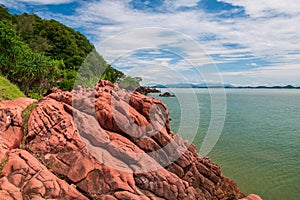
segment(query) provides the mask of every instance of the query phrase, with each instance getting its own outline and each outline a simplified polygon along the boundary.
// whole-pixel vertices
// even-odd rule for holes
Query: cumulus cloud
[[[25,5],[22,4],[22,3],[14,1],[8,0],[0,0],[0,4],[2,4],[6,6],[8,8],[14,9],[22,11],[23,10],[25,10]]]
[[[28,7],[27,9],[26,5],[34,6],[32,5],[57,5],[71,3],[76,1],[74,0],[12,0],[14,1],[8,0],[0,0],[0,4],[2,4],[6,7],[10,9],[14,9],[23,12],[28,12]]]
[[[70,3],[76,1],[74,0],[16,0],[19,2],[34,4],[52,5],[56,5]]]
[[[175,76],[178,82],[186,82],[187,80],[191,81],[191,76],[187,77],[187,71],[193,71],[193,80],[203,80],[201,72],[203,67],[207,65],[212,64],[212,60],[208,57],[196,41],[178,32],[169,29],[159,28],[139,28],[113,36],[103,42],[96,44],[98,50],[104,58],[127,74],[134,76],[142,77],[144,84],[148,85],[156,80],[159,83],[167,83],[164,81],[174,81]],[[212,72],[217,72],[216,68],[212,67]]]
[[[287,51],[299,50],[300,35],[298,33],[300,26],[297,22],[300,21],[300,15],[290,17],[284,16],[277,16],[270,18],[259,18],[261,19],[245,18],[227,19],[218,18],[214,15],[205,13],[203,10],[192,10],[176,12],[150,13],[130,8],[130,6],[122,1],[115,1],[113,2],[104,0],[100,2],[91,2],[84,4],[82,8],[78,10],[77,18],[81,19],[79,23],[89,24],[92,26],[87,28],[89,33],[96,35],[100,41],[118,33],[136,28],[149,27],[156,27],[169,28],[180,32],[189,36],[193,39],[197,41],[208,54],[218,53],[221,55],[227,55],[227,59],[230,55],[238,60],[233,51],[242,51],[249,56],[253,56],[271,61],[280,62],[281,57],[277,57],[277,55],[287,55]],[[238,44],[243,48],[230,49],[222,45],[227,43],[234,43]],[[200,38],[206,35],[213,35],[216,37],[212,40]],[[291,61],[297,61],[298,57],[295,54],[294,58],[290,56]],[[254,4],[259,8],[260,3]],[[94,25],[95,22],[100,23],[100,25]],[[235,3],[237,5],[243,6],[244,5]]]
[[[248,70],[243,71],[225,72],[221,72],[221,76],[222,76],[225,82],[237,85],[250,85],[257,86],[263,83],[263,84],[270,85],[270,86],[278,84],[279,85],[286,85],[291,84],[296,85],[300,85],[299,77],[300,71],[300,65],[279,65],[277,66],[271,66],[260,68],[255,68]]]
[[[246,13],[253,17],[261,17],[270,16],[278,14],[283,14],[292,15],[299,14],[300,12],[300,5],[298,0],[287,0],[283,1],[265,0],[253,0],[249,1],[241,0],[217,0],[219,1],[229,3],[233,5],[240,6],[244,7]]]
[[[284,2],[273,2],[265,0],[253,2],[223,0],[234,5],[241,6],[250,16],[246,17],[230,18],[220,18],[215,14],[210,14],[200,9],[195,9],[183,11],[174,11],[179,7],[183,6],[187,7],[196,5],[197,1],[190,2],[186,1],[172,1],[173,6],[169,6],[167,12],[150,13],[142,10],[132,9],[125,1],[115,1],[113,2],[104,0],[99,2],[86,3],[82,8],[78,10],[78,17],[84,21],[89,22],[95,21],[105,23],[90,29],[92,34],[98,34],[98,43],[111,36],[121,32],[131,30],[135,28],[154,27],[168,28],[179,32],[186,35],[197,42],[206,54],[212,56],[216,64],[226,63],[256,59],[260,59],[272,63],[299,63],[299,51],[300,35],[298,34],[300,17],[298,14],[299,9],[295,5],[295,1],[289,0],[289,5]],[[171,35],[162,35],[153,37],[150,33],[143,36],[153,39],[145,40],[137,36],[130,37],[121,41],[116,41],[116,53],[124,47],[134,46],[137,44],[142,44],[146,47],[150,46],[158,48],[165,44],[171,46],[170,41]],[[201,63],[201,58],[197,57],[197,51],[185,48],[181,45],[181,50],[187,52],[186,57]],[[230,48],[223,45],[228,43],[237,44],[237,48]],[[281,15],[277,13],[288,13],[288,15]],[[166,1],[166,4],[170,5],[171,1]],[[171,63],[175,67],[179,67],[175,63]],[[205,36],[214,36],[212,38]]]
[[[200,1],[198,0],[169,0],[165,1],[165,4],[168,4],[166,5],[172,8],[176,8],[175,9],[182,7],[193,7],[198,5],[196,4]]]
[[[247,65],[250,65],[248,66],[254,67],[258,67],[258,64],[253,62]]]
[[[130,0],[118,0],[114,1],[102,0],[100,1],[81,1],[81,7],[77,8],[75,14],[68,16],[62,14],[46,13],[38,13],[44,17],[57,19],[73,27],[84,29],[86,33],[90,35],[97,48],[110,63],[120,55],[123,59],[118,60],[120,65],[140,62],[143,67],[150,63],[134,55],[133,51],[138,52],[137,48],[167,49],[181,55],[184,59],[192,61],[200,66],[210,63],[209,55],[217,65],[236,62],[250,63],[254,68],[272,70],[258,63],[254,64],[253,60],[261,60],[270,65],[276,65],[280,63],[282,67],[277,70],[285,70],[283,74],[286,80],[291,80],[288,75],[296,71],[285,67],[300,64],[300,22],[300,5],[297,0],[276,1],[272,0],[254,0],[250,1],[238,0],[218,0],[238,7],[232,10],[225,10],[224,13],[233,14],[244,11],[246,15],[234,17],[220,17],[220,13],[211,13],[197,6],[198,0],[165,0],[158,12],[133,8],[130,4]],[[154,32],[149,30],[142,35],[132,30],[147,28],[154,27],[164,30],[172,30],[197,43],[199,47],[195,48],[183,40],[174,41],[174,34],[170,34],[166,31]],[[184,70],[188,68],[184,61],[158,58],[149,57],[153,59],[150,64],[164,65],[168,64],[178,69]],[[103,48],[104,41],[127,32],[126,37],[117,39]],[[19,0],[19,2],[42,2],[37,0]],[[72,0],[57,0],[56,3],[66,3]],[[54,3],[54,0],[47,0],[43,2]],[[235,72],[239,73],[239,66],[236,66]],[[250,71],[257,74],[263,71]],[[130,55],[122,57],[122,53]],[[161,54],[157,50],[155,54]],[[227,78],[230,74],[224,74]],[[180,9],[184,7],[190,9]],[[201,53],[199,56],[199,48]]]

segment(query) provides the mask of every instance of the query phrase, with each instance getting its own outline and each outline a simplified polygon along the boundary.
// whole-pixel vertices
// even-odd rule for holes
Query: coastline
[[[32,111],[27,124],[27,132],[24,136],[24,120],[21,115],[23,110],[32,103],[31,99],[18,99],[27,106],[18,107],[19,103],[12,101],[0,102],[2,113],[1,130],[1,160],[4,161],[1,167],[1,179],[2,187],[1,194],[15,198],[26,195],[31,198],[36,197],[43,197],[60,198],[59,194],[63,193],[68,197],[99,199],[122,199],[126,198],[137,199],[229,199],[241,199],[246,197],[238,187],[235,182],[223,176],[221,169],[218,165],[212,163],[208,157],[202,158],[197,152],[195,147],[173,133],[170,128],[169,113],[165,104],[159,100],[136,93],[130,94],[107,81],[99,81],[94,90],[81,87],[78,91],[64,92],[56,89],[51,94],[39,101]],[[60,183],[60,187],[53,185],[54,189],[61,193],[41,192],[50,190],[45,181],[49,178]],[[154,105],[156,116],[151,120],[150,111]],[[9,177],[11,189],[3,187],[3,183],[7,183]],[[17,133],[19,134],[12,144],[11,135]],[[38,171],[43,171],[42,177],[33,175]],[[28,173],[16,173],[16,169],[25,171],[29,169]],[[126,106],[130,114],[133,118],[126,115]],[[24,185],[28,185],[25,190],[20,190]],[[111,103],[112,100],[116,103],[114,108]],[[12,188],[19,192],[11,193]],[[11,112],[2,112],[7,108]],[[24,140],[23,146],[17,146]],[[173,141],[173,147],[167,145]],[[8,122],[8,117],[14,121]],[[147,129],[146,135],[142,132]],[[23,177],[20,182],[19,176]],[[161,147],[163,151],[158,151]],[[10,104],[11,108],[6,106]]]

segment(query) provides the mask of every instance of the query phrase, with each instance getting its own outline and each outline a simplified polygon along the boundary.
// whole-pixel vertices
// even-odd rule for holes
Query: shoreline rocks
[[[7,199],[108,199],[116,200],[121,199],[179,199],[241,199],[245,197],[234,181],[224,177],[219,166],[211,162],[209,158],[202,158],[197,152],[195,146],[189,143],[171,131],[169,113],[166,105],[161,101],[136,92],[131,93],[121,89],[115,84],[102,80],[97,83],[94,89],[80,87],[70,92],[64,92],[57,89],[37,103],[28,120],[28,132],[25,138],[19,136],[23,133],[24,126],[21,115],[22,111],[35,100],[21,99],[9,102],[13,106],[9,107],[7,102],[0,102],[0,109],[3,108],[0,120],[0,141],[9,140],[6,135],[7,113],[15,113],[11,117],[16,120],[7,127],[15,126],[21,130],[9,132],[13,141],[0,146],[1,163],[0,188],[0,194]],[[25,140],[25,149],[18,149],[21,140]],[[19,108],[19,104],[24,106]]]
[[[161,91],[155,88],[150,88],[141,86],[139,87],[135,90],[135,91],[140,93],[146,95],[150,93],[161,93]]]
[[[159,96],[164,97],[175,97],[175,95],[168,92],[166,92],[162,94],[159,94]]]

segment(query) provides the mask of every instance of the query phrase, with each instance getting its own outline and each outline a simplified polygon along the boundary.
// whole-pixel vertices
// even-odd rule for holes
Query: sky
[[[142,77],[144,85],[175,83],[224,83],[238,86],[243,85],[291,85],[300,86],[300,4],[298,0],[195,0],[77,0],[0,0],[0,3],[8,7],[11,13],[32,12],[43,18],[57,20],[83,33],[93,43],[100,54],[115,67],[130,75]]]

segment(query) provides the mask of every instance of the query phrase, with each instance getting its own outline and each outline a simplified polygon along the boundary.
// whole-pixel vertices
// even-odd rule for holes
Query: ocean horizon
[[[171,117],[171,126],[175,134],[182,125],[182,120],[190,122],[191,126],[194,126],[192,122],[198,119],[199,123],[196,134],[192,140],[199,150],[202,144],[208,129],[211,118],[211,95],[223,95],[225,90],[226,100],[226,113],[224,126],[216,144],[208,155],[214,163],[219,164],[223,170],[223,174],[236,182],[245,193],[255,193],[259,195],[264,199],[280,200],[284,199],[295,200],[300,199],[299,189],[300,169],[300,90],[278,89],[262,89],[258,90],[240,89],[199,89],[165,88],[162,92],[168,91],[178,96],[184,96],[186,102],[195,97],[197,98],[198,108],[192,108],[193,112],[189,111],[187,115],[182,108],[184,108],[176,97],[159,97],[158,94],[151,94],[153,97],[162,99],[168,106]],[[188,126],[181,129],[186,131],[185,135],[192,135],[195,133],[188,133],[194,128]],[[196,112],[200,116],[195,116]]]

